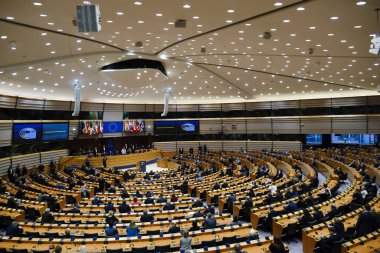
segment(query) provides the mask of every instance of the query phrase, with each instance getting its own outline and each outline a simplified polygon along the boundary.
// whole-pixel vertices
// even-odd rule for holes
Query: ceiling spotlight
[[[272,34],[270,33],[272,32],[264,32],[263,37],[263,39],[267,39],[267,40],[271,39]]]
[[[17,48],[16,42],[14,41],[13,40],[10,44],[11,51],[12,50],[16,50]]]
[[[201,47],[201,53],[206,53],[206,48],[205,47]]]

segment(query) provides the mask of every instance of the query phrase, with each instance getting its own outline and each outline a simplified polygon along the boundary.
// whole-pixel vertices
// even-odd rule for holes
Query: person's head
[[[207,218],[211,218],[212,216],[212,214],[211,213],[207,213]]]
[[[189,237],[189,232],[186,228],[183,233],[183,237],[185,238]]]
[[[130,228],[132,229],[136,227],[135,221],[133,219],[130,223]]]
[[[371,211],[371,206],[367,204],[366,206],[365,204],[365,210],[367,211]]]
[[[236,252],[241,252],[242,248],[240,244],[239,243],[235,243],[234,246],[235,253]]]
[[[176,222],[173,221],[172,223],[172,227],[176,227]]]
[[[65,235],[70,235],[71,230],[70,229],[68,226],[65,230]]]
[[[108,216],[111,217],[113,216],[113,211],[111,209],[108,213]]]
[[[112,203],[112,201],[110,200],[108,200],[108,205],[111,205]]]
[[[192,220],[192,227],[197,228],[198,227],[198,223],[195,219],[193,222]]]
[[[50,212],[50,208],[46,208],[45,211],[45,213],[49,213]]]
[[[54,249],[54,253],[61,253],[62,252],[62,248],[61,245],[56,245],[56,247]]]
[[[18,222],[14,221],[11,223],[11,226],[16,227],[18,226]]]
[[[108,223],[108,224],[111,229],[113,227],[113,223],[111,222]]]
[[[147,210],[144,210],[143,213],[143,215],[147,215]]]
[[[81,245],[79,249],[79,253],[87,253],[88,251],[87,252],[87,247],[85,245]]]
[[[134,197],[133,200],[135,202],[137,202],[137,197]]]
[[[124,199],[122,202],[123,205],[126,205],[126,201]]]
[[[277,244],[283,244],[281,240],[281,237],[277,236],[275,236],[273,240],[274,243]]]

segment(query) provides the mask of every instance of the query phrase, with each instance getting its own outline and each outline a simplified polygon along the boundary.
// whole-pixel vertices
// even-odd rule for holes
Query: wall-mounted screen
[[[125,120],[124,123],[124,132],[129,133],[141,133],[145,132],[145,121],[143,120]]]
[[[19,124],[17,123],[13,125],[13,143],[18,144],[31,143],[36,142],[41,140],[42,131],[42,127],[40,123],[21,123]]]
[[[190,120],[192,121],[178,121],[177,124],[178,129],[178,133],[183,134],[194,134],[199,133],[199,121],[195,120]]]
[[[107,134],[112,133],[122,133],[123,129],[123,122],[121,121],[112,121],[106,122],[105,120],[104,124],[103,133]]]
[[[322,134],[306,134],[306,144],[309,145],[321,145],[322,143]]]
[[[185,120],[181,121],[155,121],[154,124],[154,133],[158,135],[173,134],[195,134],[199,133],[199,121],[197,120]]]
[[[103,122],[99,120],[82,120],[84,121],[80,121],[80,134],[83,136],[91,136],[98,135],[103,133]]]
[[[44,141],[63,140],[67,140],[68,138],[68,124],[66,123],[51,123],[47,124],[43,124],[42,129],[42,140]]]
[[[332,134],[331,137],[331,143],[334,144],[338,144],[367,145],[375,145],[378,141],[378,136],[375,134]]]
[[[177,132],[177,122],[175,121],[154,121],[154,133],[158,135],[172,134],[176,134]]]

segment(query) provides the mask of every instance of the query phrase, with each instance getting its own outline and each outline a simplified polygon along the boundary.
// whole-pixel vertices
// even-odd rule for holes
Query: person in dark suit
[[[18,223],[14,221],[11,223],[12,224],[8,226],[6,230],[6,236],[22,236],[23,230],[18,224]]]
[[[104,192],[105,184],[105,180],[102,175],[98,181],[99,190],[100,192]]]
[[[105,232],[106,236],[114,236],[118,234],[118,230],[113,226],[113,223],[109,223],[108,225],[109,226],[105,228]]]
[[[42,214],[41,221],[43,223],[53,223],[54,221],[54,216],[50,213],[50,209],[48,208],[46,208],[44,213]]]
[[[304,209],[303,211],[303,215],[299,221],[300,224],[302,228],[308,226],[309,222],[313,221],[313,218],[310,213],[308,209]]]
[[[189,153],[192,155],[194,153],[194,149],[192,148],[193,147],[189,148]]]
[[[324,220],[324,215],[320,209],[316,208],[315,207],[315,211],[313,215],[314,220],[319,220],[320,222],[323,218]]]
[[[6,206],[9,208],[17,208],[18,206],[17,202],[13,196],[9,197],[11,198],[8,198]]]
[[[183,147],[179,148],[179,154],[183,154],[184,153],[184,149],[182,148]]]
[[[121,205],[120,204],[118,208],[120,213],[127,213],[131,211],[131,209],[129,205],[127,204],[125,200],[124,199]]]
[[[209,206],[205,209],[204,214],[211,213],[213,216],[215,213],[215,209],[214,205],[207,205]]]
[[[195,231],[200,230],[200,226],[199,228],[198,223],[195,219],[193,222],[192,220],[192,228],[191,226],[190,231]]]
[[[108,224],[112,223],[113,224],[117,223],[119,221],[115,216],[113,211],[109,211],[109,213],[107,215],[106,219],[106,223]]]
[[[103,203],[104,202],[100,200],[98,196],[95,196],[93,200],[92,199],[92,204],[95,205],[99,205]]]
[[[168,233],[176,233],[180,232],[180,227],[177,226],[176,222],[173,221],[168,231]]]
[[[166,203],[167,201],[167,199],[162,196],[164,195],[160,194],[158,199],[157,202],[158,203]]]
[[[111,211],[115,212],[116,210],[114,206],[114,205],[111,200],[109,200],[107,205],[105,207],[105,213],[109,213],[109,211]]]
[[[144,212],[143,210],[143,214],[140,218],[140,221],[143,222],[149,222],[154,221],[154,216],[151,214],[147,214],[149,213],[145,210]]]
[[[149,197],[147,197],[144,202],[144,204],[154,204],[155,203],[153,198]]]
[[[357,222],[355,228],[356,226],[356,231],[359,236],[362,236],[370,233],[377,229],[379,226],[379,220],[377,216],[374,212],[371,211],[371,207],[370,205],[366,205],[365,207],[365,211],[360,214]]]
[[[281,240],[281,238],[276,236],[277,237],[274,237],[273,241],[274,242],[269,245],[269,249],[271,253],[284,253],[288,252],[286,251],[284,243]]]
[[[215,218],[213,217],[211,213],[208,213],[206,218],[202,225],[207,229],[211,229],[216,227],[217,223]]]
[[[334,223],[333,227],[335,232],[343,238],[345,236],[345,232],[344,225],[342,221],[336,218],[333,219]]]
[[[203,202],[199,199],[197,199],[192,206],[194,208],[199,207],[203,207]]]
[[[198,208],[197,210],[193,215],[194,218],[199,217],[203,217],[204,216],[202,212],[201,213],[201,208]]]
[[[164,205],[163,209],[164,211],[173,210],[175,209],[175,205],[169,201],[166,201],[168,202]]]
[[[79,208],[79,206],[80,205],[77,204],[73,205],[73,208],[66,212],[71,213],[80,213],[81,212]]]
[[[344,238],[344,235],[340,234],[337,234],[333,226],[329,227],[328,227],[330,234],[330,236],[322,236],[322,238],[320,242],[320,248],[322,253],[329,253],[333,250],[335,242],[339,242],[340,241]]]

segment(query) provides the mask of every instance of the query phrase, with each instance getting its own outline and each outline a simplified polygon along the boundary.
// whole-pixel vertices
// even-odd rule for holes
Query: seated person
[[[215,218],[213,217],[211,213],[208,213],[206,218],[202,225],[207,229],[211,229],[216,227],[217,223]]]
[[[194,220],[193,222],[192,220],[192,228],[191,226],[190,231],[195,231],[200,230],[200,227],[198,225],[198,221]]]
[[[41,221],[43,223],[52,223],[54,222],[54,218],[52,214],[51,212],[50,214],[50,209],[48,208],[46,208],[44,213],[42,214]]]
[[[92,201],[92,205],[99,205],[103,203],[104,202],[100,200],[98,196],[97,197],[96,195]]]
[[[203,207],[203,202],[199,199],[198,198],[192,206],[193,208],[196,207]]]
[[[300,222],[301,227],[307,227],[309,223],[313,221],[313,218],[310,213],[308,209],[304,209],[303,211],[303,215],[299,220],[299,224]]]
[[[293,212],[299,209],[298,208],[297,202],[293,201],[290,201],[286,207],[283,209],[287,212]]]
[[[65,232],[63,236],[61,237],[64,238],[71,238],[71,230],[68,226],[65,230]]]
[[[269,249],[271,253],[286,253],[287,251],[284,244],[281,240],[281,237],[275,236],[272,243],[269,245]]]
[[[149,213],[145,210],[144,209],[143,214],[140,218],[140,221],[143,222],[149,222],[154,221],[154,216],[151,214],[147,214]]]
[[[168,202],[164,205],[163,210],[167,211],[170,210],[175,210],[175,205],[169,201],[166,201]]]
[[[79,203],[78,205],[77,203],[72,206],[74,207],[66,212],[70,213],[81,213],[80,209],[79,208]]]
[[[11,225],[8,226],[6,230],[6,236],[13,236],[17,237],[18,236],[22,236],[23,230],[19,225],[18,222],[13,221],[11,224]]]
[[[142,204],[138,201],[137,197],[134,197],[132,203],[130,204],[135,205],[137,205]]]
[[[362,236],[370,233],[374,231],[378,228],[380,224],[378,215],[371,210],[371,206],[370,205],[366,205],[365,207],[365,211],[360,214],[355,227],[356,227],[356,231],[359,236]]]
[[[178,201],[178,197],[174,194],[172,194],[170,201],[173,202],[177,202]]]
[[[125,200],[124,199],[121,205],[119,205],[118,210],[119,208],[119,213],[127,213],[131,211],[131,209],[129,205],[127,204]]]
[[[235,243],[234,245],[234,249],[233,253],[247,253],[247,251],[243,251],[241,245],[239,243]]]
[[[201,213],[201,208],[197,208],[197,210],[193,215],[194,218],[199,217],[203,217],[204,216],[202,212]]]
[[[330,234],[330,236],[322,235],[322,237],[320,243],[320,248],[322,253],[328,253],[335,252],[334,249],[334,243],[337,242],[341,241],[344,238],[342,234],[337,234],[333,226],[329,226],[331,227],[328,227]],[[339,247],[340,249],[340,244]]]
[[[124,188],[121,193],[121,198],[129,198],[130,196],[126,189]]]
[[[157,202],[158,203],[166,203],[167,201],[168,200],[164,198],[162,194],[160,194],[158,199]]]
[[[114,236],[118,234],[118,230],[113,226],[113,223],[108,223],[108,227],[105,228],[105,232],[106,236]]]
[[[134,220],[133,219],[130,223],[130,224],[127,228],[127,237],[131,237],[138,236],[138,234],[140,231],[140,230],[136,225]]]
[[[314,220],[316,220],[320,221],[324,219],[324,215],[322,211],[316,207],[315,210],[315,211],[313,215]]]
[[[205,209],[204,213],[206,216],[207,213],[211,213],[213,216],[215,213],[215,209],[214,205],[207,205],[209,206]]]
[[[18,203],[17,202],[13,196],[12,196],[8,198],[6,206],[9,208],[16,208],[18,207]]]
[[[109,211],[109,212],[106,218],[106,223],[109,224],[111,223],[114,224],[118,222],[118,220],[115,216],[113,211]]]
[[[144,204],[154,204],[155,203],[153,198],[149,197],[147,197],[144,202]]]
[[[114,205],[111,200],[109,200],[107,205],[105,207],[105,213],[109,213],[111,211],[115,212],[116,210],[114,206]]]
[[[169,229],[168,228],[168,233],[176,233],[180,232],[180,227],[178,227],[175,221],[172,221],[172,223]]]
[[[137,192],[134,194],[134,197],[138,198],[142,198],[143,196],[139,191],[135,191]]]

